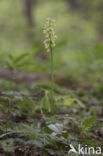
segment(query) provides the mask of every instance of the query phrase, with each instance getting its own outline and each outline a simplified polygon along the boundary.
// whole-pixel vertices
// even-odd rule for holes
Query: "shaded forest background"
[[[103,15],[103,0],[95,0],[91,1],[87,0],[86,1],[78,0],[59,0],[55,1],[46,0],[40,1],[42,0],[24,0],[22,1],[18,0],[12,1],[14,0],[1,0],[0,3],[0,12],[1,10],[0,19],[0,64],[1,67],[12,68],[16,68],[15,70],[21,71],[34,72],[49,72],[50,67],[48,55],[46,53],[43,44],[43,37],[42,32],[45,19],[50,16],[56,20],[57,25],[56,29],[58,38],[56,47],[54,52],[55,54],[54,59],[55,63],[55,72],[61,73],[65,77],[71,77],[75,79],[81,80],[85,79],[87,81],[94,81],[101,80],[102,78],[103,64],[102,66],[103,48],[102,42],[103,40],[103,21],[101,20]],[[22,63],[15,61],[21,54],[25,55],[24,59]],[[28,55],[28,57],[25,56]]]

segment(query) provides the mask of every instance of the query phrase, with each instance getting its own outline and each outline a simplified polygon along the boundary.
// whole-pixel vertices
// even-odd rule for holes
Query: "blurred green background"
[[[3,67],[13,69],[13,68],[18,71],[34,72],[39,73],[50,73],[50,58],[48,53],[46,53],[43,43],[44,38],[42,33],[44,24],[47,17],[51,17],[56,20],[56,32],[58,37],[54,51],[54,59],[55,73],[60,75],[67,79],[67,82],[74,80],[75,81],[83,81],[92,83],[99,82],[103,82],[103,19],[102,21],[103,13],[103,1],[101,0],[65,0],[11,0],[0,0],[0,67]]]

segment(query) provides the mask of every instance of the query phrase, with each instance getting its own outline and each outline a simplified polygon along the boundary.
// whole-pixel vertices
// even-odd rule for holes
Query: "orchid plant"
[[[55,46],[55,42],[57,38],[56,34],[55,33],[55,29],[56,23],[55,25],[55,20],[50,18],[47,18],[46,25],[45,23],[43,32],[45,36],[44,44],[46,51],[50,53],[51,59],[50,58],[51,62],[51,107],[54,107],[54,98],[53,94],[54,86],[54,68],[53,53],[53,49]]]

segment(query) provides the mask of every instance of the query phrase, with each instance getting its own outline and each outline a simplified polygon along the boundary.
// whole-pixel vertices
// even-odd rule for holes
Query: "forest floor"
[[[77,149],[79,144],[84,147],[94,147],[95,153],[92,153],[94,151],[91,151],[91,154],[96,155],[96,149],[98,147],[103,148],[103,94],[103,88],[100,83],[94,86],[90,86],[85,83],[79,84],[79,85],[75,83],[67,86],[61,86],[55,83],[54,94],[54,100],[56,105],[55,113],[47,112],[48,104],[48,100],[46,99],[46,95],[49,97],[50,84],[49,81],[41,81],[33,82],[30,84],[25,83],[23,84],[18,84],[12,81],[4,80],[0,80],[0,156],[53,156],[51,155],[58,156],[67,156],[70,149],[70,143]],[[79,156],[79,154],[72,153],[68,155],[76,156],[74,155]],[[42,105],[43,101],[46,104]]]

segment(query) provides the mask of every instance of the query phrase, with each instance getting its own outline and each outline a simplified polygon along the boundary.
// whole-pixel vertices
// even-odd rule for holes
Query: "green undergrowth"
[[[0,154],[11,156],[16,155],[34,156],[45,155],[64,156],[68,155],[68,152],[70,148],[69,144],[75,145],[76,149],[78,144],[85,145],[94,146],[92,147],[102,146],[103,139],[103,129],[102,131],[103,123],[102,113],[103,100],[102,93],[103,87],[99,86],[100,87],[92,86],[87,89],[82,87],[82,86],[74,90],[69,88],[67,89],[56,84],[54,88],[54,94],[56,106],[55,113],[48,112],[50,106],[48,102],[49,98],[46,98],[46,95],[51,96],[49,95],[50,87],[50,83],[44,82],[35,82],[30,85],[24,84],[17,84],[13,82],[6,81],[2,80],[4,81],[0,81],[0,140]]]

